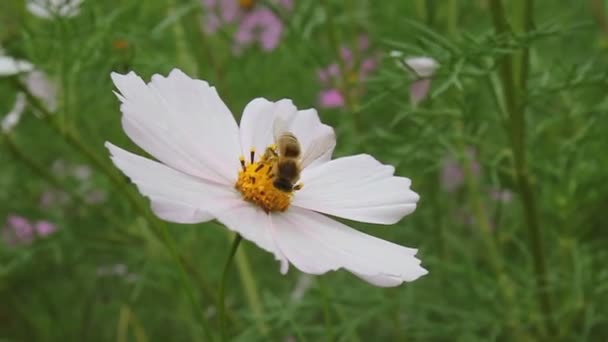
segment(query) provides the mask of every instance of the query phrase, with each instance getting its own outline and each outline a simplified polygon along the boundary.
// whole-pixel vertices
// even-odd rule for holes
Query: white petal
[[[243,154],[247,156],[252,148],[256,150],[256,154],[261,155],[270,144],[274,143],[273,132],[273,126],[275,118],[280,114],[291,116],[297,114],[297,109],[293,104],[291,100],[281,100],[277,102],[271,102],[263,98],[256,98],[248,103],[243,112],[240,122],[240,135]]]
[[[150,198],[153,211],[156,215],[165,220],[178,223],[197,223],[214,219],[214,212],[219,212],[240,202],[240,197],[233,188],[223,185],[217,185],[173,169],[155,161],[138,156],[113,145],[108,142],[105,146],[110,150],[114,164],[135,183],[142,194]]]
[[[7,56],[0,56],[0,76],[10,76],[24,72],[28,72],[33,70],[33,65],[27,61],[22,60],[18,60]]]
[[[439,66],[438,62],[434,59],[430,57],[411,57],[404,60],[407,65],[410,68],[420,77],[429,77],[433,75]]]
[[[130,138],[150,154],[162,162],[180,171],[214,182],[233,185],[240,167],[239,162],[240,148],[237,125],[229,110],[219,97],[215,89],[203,81],[192,79],[176,68],[166,78],[156,74],[147,86],[141,78],[132,72],[126,75],[112,74],[112,79],[122,95],[117,95],[122,102],[123,127]]]
[[[281,100],[275,103],[263,98],[258,98],[251,101],[246,107],[240,122],[241,136],[241,142],[244,155],[249,155],[249,151],[253,147],[258,155],[263,154],[265,149],[274,142],[275,120],[280,119],[284,124],[283,130],[289,131],[295,135],[301,146],[303,155],[314,149],[322,149],[323,152],[319,159],[325,161],[330,159],[335,145],[335,136],[332,128],[321,123],[317,113],[314,109],[310,109],[298,111],[291,100]]]
[[[336,139],[334,131],[332,127],[321,123],[318,115],[315,109],[308,109],[300,111],[295,115],[290,118],[288,128],[298,139],[302,147],[302,164],[305,167],[314,162],[318,163],[330,160],[336,144]]]
[[[237,205],[218,213],[216,216],[217,220],[231,230],[236,232],[243,236],[244,238],[253,242],[259,247],[274,254],[276,259],[281,261],[281,269],[286,273],[288,264],[284,255],[280,252],[272,234],[270,216],[258,207],[244,201],[240,201]]]
[[[11,132],[19,122],[25,109],[27,103],[25,94],[21,92],[17,94],[15,102],[10,112],[4,117],[0,123],[0,127],[3,133],[7,133]]]
[[[293,207],[284,213],[272,215],[275,237],[281,251],[293,265],[305,273],[322,274],[326,272],[343,268],[371,283],[378,286],[396,286],[405,281],[412,281],[428,272],[420,266],[420,261],[415,256],[417,249],[408,248],[365,234],[320,214],[302,209]]]
[[[57,84],[51,81],[48,76],[42,71],[35,70],[28,73],[25,82],[27,89],[35,96],[39,98],[46,104],[48,109],[52,112],[57,111],[58,92],[58,88]]]
[[[44,6],[34,1],[29,0],[27,4],[27,8],[30,13],[38,17],[47,19],[52,18],[53,14]]]
[[[27,4],[27,8],[30,13],[41,18],[49,19],[56,16],[65,17],[72,17],[78,14],[80,10],[80,6],[83,0],[28,0]]]
[[[415,210],[419,196],[410,189],[411,181],[407,178],[394,176],[394,167],[382,164],[369,155],[363,154],[335,159],[315,167],[304,169],[301,178],[304,187],[295,193],[292,205],[340,217],[363,222],[386,224],[392,224],[398,221],[404,216]]]

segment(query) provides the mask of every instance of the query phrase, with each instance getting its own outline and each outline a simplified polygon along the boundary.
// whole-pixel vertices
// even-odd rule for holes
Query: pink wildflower
[[[225,27],[236,28],[233,38],[234,42],[233,50],[236,54],[240,54],[244,49],[253,45],[257,45],[264,51],[272,51],[278,46],[284,29],[281,19],[268,7],[253,0],[244,0],[240,1],[232,0],[203,0],[203,6],[205,10],[205,15],[203,19],[203,31],[208,34],[213,34]],[[289,12],[294,8],[293,0],[275,0],[274,4],[284,11]]]
[[[39,236],[44,237],[49,235],[53,233],[57,230],[56,226],[48,221],[44,220],[42,220],[36,222],[34,228],[35,226],[35,230],[38,235]]]
[[[340,57],[344,70],[340,70],[339,63],[335,62],[322,69],[317,70],[317,76],[323,88],[319,93],[318,100],[320,106],[327,108],[338,108],[344,106],[346,97],[345,91],[349,91],[351,97],[359,97],[363,95],[365,91],[363,85],[368,76],[377,68],[377,56],[368,54],[369,44],[369,36],[363,35],[358,38],[355,51],[345,45],[340,48]]]

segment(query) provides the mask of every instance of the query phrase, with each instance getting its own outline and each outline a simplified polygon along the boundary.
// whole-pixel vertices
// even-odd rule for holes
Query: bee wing
[[[301,167],[304,168],[311,164],[314,161],[335,147],[336,141],[332,131],[332,134],[328,134],[315,140],[307,147],[305,152],[301,159]]]
[[[282,134],[287,132],[288,130],[288,121],[283,117],[277,116],[274,121],[273,126],[273,130],[274,142],[276,143]]]

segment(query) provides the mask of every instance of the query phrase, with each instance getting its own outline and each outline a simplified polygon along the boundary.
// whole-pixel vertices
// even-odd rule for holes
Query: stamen
[[[274,184],[276,180],[274,170],[278,162],[278,158],[275,145],[270,145],[256,163],[255,158],[255,151],[251,148],[251,163],[246,163],[243,157],[240,158],[241,167],[235,187],[241,194],[243,199],[259,206],[267,213],[278,211],[285,211],[290,205],[294,192],[278,189]],[[293,188],[294,191],[302,187],[300,183]]]

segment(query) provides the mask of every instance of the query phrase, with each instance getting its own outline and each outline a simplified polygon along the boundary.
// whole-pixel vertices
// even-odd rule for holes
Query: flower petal
[[[270,216],[258,207],[246,202],[242,201],[236,205],[216,215],[217,220],[231,230],[238,233],[248,240],[253,242],[259,247],[274,254],[276,259],[280,261],[283,274],[287,271],[288,262],[277,246],[271,232],[271,225]]]
[[[295,193],[292,205],[336,216],[358,221],[383,224],[392,224],[398,221],[404,216],[414,211],[419,197],[416,193],[410,190],[411,181],[407,178],[394,176],[394,168],[388,165],[384,165],[369,155],[362,154],[332,160],[319,166],[304,169],[301,176],[303,188]]]
[[[261,156],[269,145],[274,143],[273,130],[274,120],[280,113],[284,113],[283,115],[293,116],[297,113],[297,109],[291,100],[281,100],[277,102],[271,102],[264,98],[256,98],[248,103],[243,112],[240,122],[240,135],[243,154],[247,156],[252,148]]]
[[[405,281],[412,281],[428,272],[420,266],[420,260],[414,257],[418,250],[401,246],[360,232],[318,213],[292,207],[286,212],[271,216],[276,241],[281,251],[293,265],[305,273],[320,274],[343,268],[371,283],[378,286],[396,286]]]
[[[17,94],[15,102],[11,110],[0,122],[0,130],[4,133],[8,133],[12,131],[20,121],[25,109],[27,102],[25,94],[21,92]]]
[[[303,156],[313,149],[321,149],[325,152],[317,159],[324,161],[330,160],[335,144],[335,135],[332,127],[322,124],[315,109],[297,110],[292,101],[284,99],[277,102],[272,102],[262,98],[256,98],[247,105],[242,116],[240,125],[241,129],[241,142],[244,155],[248,155],[252,147],[261,155],[266,148],[274,142],[275,121],[279,118],[284,126],[283,129],[294,134],[300,143]]]
[[[34,66],[30,62],[23,60],[19,60],[12,58],[8,56],[0,56],[0,76],[10,76],[24,72],[28,72],[33,70]]]
[[[240,151],[237,125],[229,110],[219,97],[214,87],[210,87],[206,82],[192,79],[179,70],[175,69],[166,77],[155,75],[147,86],[134,72],[124,75],[113,73],[112,78],[121,95],[117,95],[122,103],[121,110],[123,114],[123,127],[128,136],[141,147],[161,162],[185,173],[213,182],[232,185],[236,180],[239,164],[238,158]]]
[[[114,164],[135,183],[142,194],[150,198],[153,212],[162,219],[178,223],[198,223],[214,219],[213,213],[218,212],[239,203],[241,199],[234,189],[226,186],[208,182],[173,169],[155,161],[135,155],[107,142],[106,146],[111,153]]]
[[[422,79],[415,81],[411,84],[409,89],[410,97],[410,102],[415,106],[419,104],[423,100],[426,98],[429,92],[431,84],[431,79]]]
[[[432,76],[439,67],[438,62],[434,59],[430,57],[412,57],[404,60],[405,64],[412,70],[417,74],[417,76],[426,78]]]

